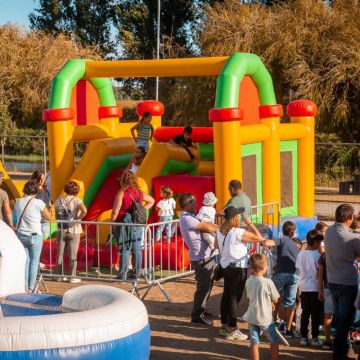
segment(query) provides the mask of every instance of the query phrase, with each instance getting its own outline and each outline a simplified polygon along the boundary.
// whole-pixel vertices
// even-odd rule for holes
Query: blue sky
[[[38,6],[38,0],[0,0],[0,26],[8,22],[18,24],[24,26],[29,26],[28,16],[31,11]]]

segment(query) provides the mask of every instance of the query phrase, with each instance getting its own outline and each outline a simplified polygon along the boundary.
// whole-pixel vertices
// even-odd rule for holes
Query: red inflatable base
[[[56,239],[49,240],[44,240],[43,245],[40,262],[44,264],[46,269],[56,269],[57,253],[58,248]],[[77,257],[77,271],[86,271],[86,261],[87,263],[87,269],[89,270],[93,267],[94,253],[94,249],[93,245],[88,244],[87,249],[88,256],[86,260],[86,248],[85,243],[81,242],[79,246]],[[68,272],[70,269],[70,265],[69,250],[65,249],[64,259],[63,261],[64,267],[64,271]]]

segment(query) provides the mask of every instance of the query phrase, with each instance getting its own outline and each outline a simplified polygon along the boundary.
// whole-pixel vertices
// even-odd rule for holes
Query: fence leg
[[[145,293],[140,299],[143,301],[153,287],[157,285],[160,289],[160,290],[169,303],[173,303],[171,299],[165,289],[164,289],[159,281],[154,281],[147,289]]]

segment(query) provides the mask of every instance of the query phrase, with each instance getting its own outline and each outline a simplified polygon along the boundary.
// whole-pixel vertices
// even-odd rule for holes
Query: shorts
[[[333,298],[331,292],[328,288],[324,288],[324,314],[334,314],[335,312],[334,304],[333,302]]]
[[[149,151],[149,140],[143,139],[137,139],[136,148],[140,147],[144,147],[146,153],[147,152]]]
[[[249,333],[250,343],[252,344],[256,344],[256,345],[260,343],[260,337],[263,333],[264,334],[270,343],[279,343],[280,339],[275,326],[274,323],[271,324],[267,326],[257,326],[259,325],[248,324],[249,326]]]
[[[273,281],[279,293],[283,295],[283,301],[282,299],[283,305],[287,308],[294,308],[296,300],[298,286],[299,282],[299,278],[296,274],[288,273],[278,273],[273,276]]]

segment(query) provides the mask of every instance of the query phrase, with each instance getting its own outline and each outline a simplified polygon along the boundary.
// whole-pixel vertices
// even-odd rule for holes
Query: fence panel
[[[315,211],[317,216],[324,221],[333,221],[336,207],[342,203],[350,203],[355,207],[356,213],[359,209],[360,197],[360,143],[337,143],[319,142],[315,144]]]
[[[14,174],[20,173],[21,174],[29,174],[37,170],[41,170],[46,173],[48,168],[47,159],[47,136],[5,135],[0,135],[1,155],[1,160],[7,172]]]

